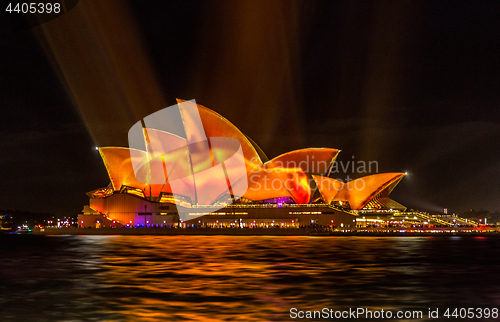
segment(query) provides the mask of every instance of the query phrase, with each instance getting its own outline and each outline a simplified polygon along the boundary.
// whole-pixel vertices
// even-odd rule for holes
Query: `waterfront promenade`
[[[387,228],[360,228],[352,230],[334,230],[323,228],[312,228],[309,227],[305,228],[35,228],[32,233],[36,235],[175,235],[215,235],[238,236],[449,236],[453,235],[468,236],[500,236],[498,228],[487,227],[483,228],[471,227],[449,228],[451,227],[417,229]]]

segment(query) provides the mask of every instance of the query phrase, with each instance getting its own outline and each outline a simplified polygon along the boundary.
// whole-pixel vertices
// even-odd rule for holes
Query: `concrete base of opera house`
[[[332,228],[351,229],[356,227],[356,217],[350,213],[338,210],[328,205],[305,205],[271,206],[249,205],[229,206],[215,211],[211,208],[198,207],[183,209],[194,217],[181,223],[182,228],[229,228],[233,227],[250,228],[270,228],[278,226],[280,228],[307,228],[313,225]],[[119,212],[108,212],[104,215],[97,213],[86,213],[78,215],[78,223],[80,228],[95,228],[99,229],[110,228],[119,228],[123,226],[130,228],[169,228],[178,226],[179,220],[179,215],[173,212],[167,213],[155,212],[149,213],[129,212],[125,214],[123,210]],[[152,209],[158,204],[152,204]]]

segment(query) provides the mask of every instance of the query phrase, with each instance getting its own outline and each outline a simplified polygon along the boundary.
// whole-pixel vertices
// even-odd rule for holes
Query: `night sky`
[[[270,158],[291,150],[309,147],[329,147],[342,149],[337,161],[377,161],[381,172],[409,172],[390,197],[411,208],[439,213],[445,207],[456,213],[471,209],[500,210],[500,2],[365,1],[133,1],[129,3],[116,1],[82,1],[75,8],[57,19],[26,31],[12,32],[5,12],[1,15],[0,78],[1,125],[0,130],[0,208],[47,212],[62,215],[77,215],[88,201],[85,192],[109,185],[109,179],[95,146],[127,146],[127,133],[130,126],[151,113],[175,103],[175,98],[192,99],[218,112],[257,142]],[[334,178],[345,178],[346,174],[338,173]]]

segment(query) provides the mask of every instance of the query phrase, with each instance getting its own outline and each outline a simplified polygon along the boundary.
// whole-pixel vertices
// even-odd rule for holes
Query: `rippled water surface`
[[[0,320],[27,321],[272,321],[291,320],[289,310],[294,307],[303,310],[319,310],[326,308],[343,310],[353,307],[392,310],[456,307],[500,307],[500,239],[493,238],[427,237],[239,237],[213,236],[14,236],[0,236]]]

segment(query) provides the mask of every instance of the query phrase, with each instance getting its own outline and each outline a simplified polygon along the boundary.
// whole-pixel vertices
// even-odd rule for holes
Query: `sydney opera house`
[[[98,148],[110,180],[110,185],[87,193],[90,201],[78,218],[80,227],[169,227],[181,225],[191,227],[299,227],[314,224],[347,228],[355,227],[360,212],[388,209],[405,210],[404,206],[389,198],[391,192],[403,177],[405,173],[383,173],[366,176],[347,182],[334,179],[329,176],[339,151],[331,148],[310,148],[292,151],[270,159],[255,142],[219,114],[201,105],[188,101],[178,100],[176,116],[182,128],[173,134],[152,120],[162,119],[159,114],[134,125],[129,133],[129,147],[102,147]]]

